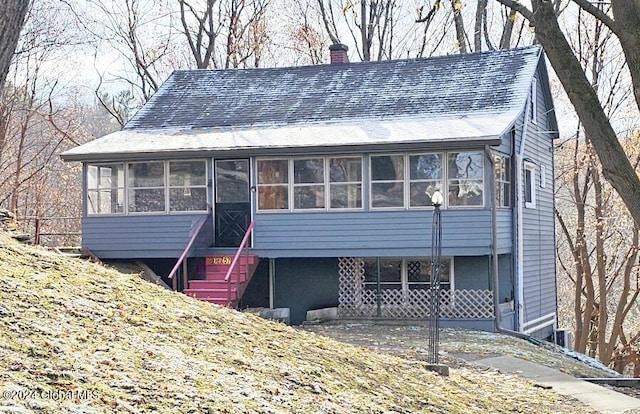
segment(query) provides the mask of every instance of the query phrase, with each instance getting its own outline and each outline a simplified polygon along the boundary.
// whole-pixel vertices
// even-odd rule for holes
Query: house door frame
[[[252,219],[251,186],[251,163],[249,158],[213,159],[214,214],[214,247],[238,247],[241,242]],[[249,240],[248,246],[252,246],[252,240]]]

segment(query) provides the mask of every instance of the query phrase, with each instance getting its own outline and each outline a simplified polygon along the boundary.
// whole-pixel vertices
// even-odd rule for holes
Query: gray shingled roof
[[[460,142],[495,145],[524,111],[532,79],[541,62],[542,48],[536,47],[421,59],[265,69],[176,71],[122,130],[62,153],[64,160],[90,160],[144,157],[153,157],[159,154],[187,154],[205,151],[248,151],[254,154],[306,147],[350,147],[364,145],[437,144],[441,142]],[[542,63],[542,74],[547,77]]]
[[[226,70],[195,70],[174,72],[147,104],[126,125],[126,129],[177,127],[202,129],[218,127],[244,127],[265,124],[289,124],[305,122],[412,115],[453,115],[473,113],[477,111],[503,111],[512,108],[514,103],[514,87],[522,87],[523,75],[529,79],[540,54],[539,46],[528,48],[420,59],[278,68]]]

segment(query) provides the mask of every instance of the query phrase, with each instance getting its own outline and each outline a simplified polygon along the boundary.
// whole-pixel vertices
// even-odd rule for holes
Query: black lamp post
[[[442,230],[441,221],[441,210],[440,208],[444,201],[444,197],[439,191],[435,191],[431,197],[431,200],[434,207],[432,226],[431,263],[429,306],[429,339],[428,343],[429,347],[429,362],[433,364],[438,364],[439,331],[440,293],[441,249]]]

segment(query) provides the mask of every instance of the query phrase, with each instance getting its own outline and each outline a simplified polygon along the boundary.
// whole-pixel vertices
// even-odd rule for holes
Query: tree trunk
[[[29,0],[5,0],[3,6],[0,6],[0,90],[3,89],[9,67],[18,42],[20,32],[24,23],[26,14],[28,10],[30,2]]]
[[[482,51],[482,24],[486,14],[487,0],[478,0],[477,5],[475,16],[474,37],[474,51],[478,52]]]
[[[595,197],[596,233],[596,269],[598,280],[598,307],[597,346],[599,359],[604,363],[609,363],[602,358],[607,354],[606,330],[608,321],[608,311],[607,306],[608,302],[607,291],[607,275],[605,249],[605,242],[606,236],[605,232],[606,220],[603,207],[603,193],[602,184],[598,170],[595,167],[592,171]]]
[[[467,52],[465,36],[465,30],[463,18],[461,11],[462,4],[461,4],[460,0],[451,0],[451,3],[453,11],[454,21],[456,32],[456,37],[458,45],[458,49],[460,54],[466,54]]]
[[[623,49],[632,80],[633,89],[636,103],[640,111],[640,1],[636,0],[614,0],[611,2],[615,23],[614,32],[618,38]]]
[[[597,96],[559,26],[551,2],[547,1],[535,0],[532,20],[538,39],[544,48],[548,58],[562,84],[582,123],[587,134],[592,138],[592,142],[601,162],[604,176],[616,190],[621,197],[635,221],[640,224],[640,181],[620,143],[601,105]]]

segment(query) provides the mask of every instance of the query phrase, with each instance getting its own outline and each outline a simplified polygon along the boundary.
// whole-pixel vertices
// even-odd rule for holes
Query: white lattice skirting
[[[378,299],[376,290],[369,290],[364,288],[364,263],[358,258],[340,258],[339,263],[339,313],[341,317],[378,317]],[[494,317],[492,291],[484,289],[462,289],[453,291],[440,290],[440,317],[456,319],[489,319]],[[396,318],[429,318],[430,290],[413,290],[381,289],[379,301],[381,317]]]

